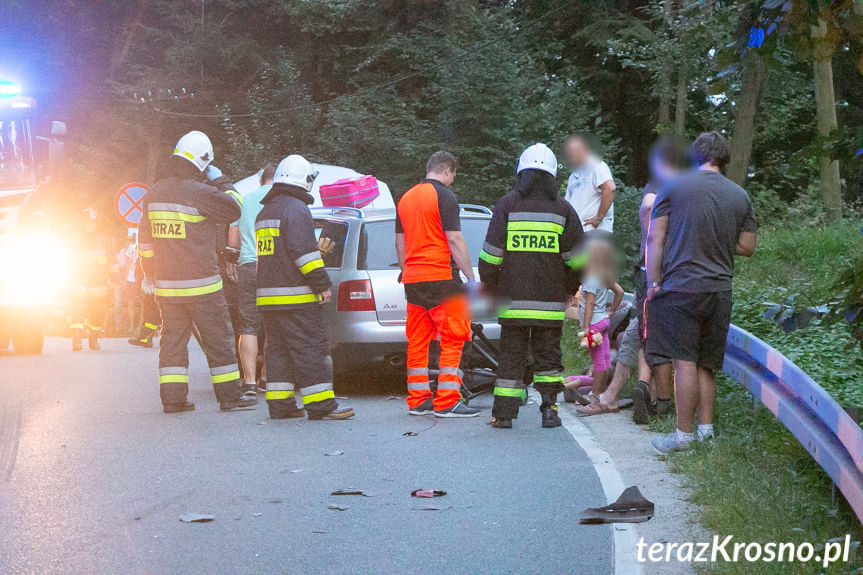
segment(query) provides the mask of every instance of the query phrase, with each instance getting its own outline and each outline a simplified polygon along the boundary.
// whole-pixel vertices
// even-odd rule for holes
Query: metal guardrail
[[[859,520],[863,523],[863,429],[841,408],[837,402],[808,375],[779,352],[748,332],[732,325],[728,334],[723,372],[748,388],[791,432],[831,478],[854,510]]]

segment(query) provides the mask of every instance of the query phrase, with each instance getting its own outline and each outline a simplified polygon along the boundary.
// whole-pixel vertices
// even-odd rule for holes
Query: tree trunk
[[[659,73],[658,84],[659,99],[658,118],[658,129],[659,133],[663,134],[668,132],[670,127],[671,81],[667,67],[663,66]],[[672,0],[664,0],[663,5],[664,14],[663,33],[667,35],[667,30],[672,13]]]
[[[726,173],[727,177],[741,186],[745,183],[750,163],[758,104],[766,76],[766,71],[764,61],[756,51],[750,51],[745,58],[741,92],[736,101],[735,113],[731,143],[731,157]]]
[[[819,138],[826,142],[838,129],[833,78],[832,63],[833,50],[826,36],[826,24],[822,19],[818,26],[813,28],[812,35],[815,47],[813,62],[817,121]],[[841,219],[842,211],[840,168],[838,160],[833,159],[830,149],[821,151],[819,160],[821,193],[827,216],[827,223],[836,223]]]
[[[685,68],[681,66],[677,83],[675,109],[675,127],[674,132],[676,136],[685,137],[685,129],[687,106],[687,77]]]

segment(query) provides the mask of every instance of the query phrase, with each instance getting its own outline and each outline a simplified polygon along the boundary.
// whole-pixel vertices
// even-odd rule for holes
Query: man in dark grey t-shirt
[[[703,440],[713,438],[713,411],[715,395],[714,371],[721,368],[731,313],[731,293],[735,254],[749,257],[754,254],[757,237],[757,226],[751,202],[746,191],[720,174],[729,157],[729,147],[724,137],[714,131],[698,137],[692,147],[692,155],[699,169],[673,180],[659,192],[652,211],[646,258],[648,287],[647,326],[647,354],[673,359],[675,374],[677,421],[677,432],[653,441],[654,450],[661,455],[686,448],[696,439]],[[697,435],[694,427],[696,410],[699,420]]]

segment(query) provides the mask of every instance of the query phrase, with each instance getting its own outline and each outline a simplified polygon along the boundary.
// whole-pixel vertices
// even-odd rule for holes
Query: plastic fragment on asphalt
[[[326,532],[327,531],[319,530],[313,530],[312,533],[315,534],[325,534]]]
[[[408,437],[418,436],[418,434],[417,432],[409,431],[403,433],[403,436]]]
[[[294,474],[299,473],[305,471],[304,469],[293,469],[295,470],[290,470],[290,473]]]
[[[396,401],[401,399],[401,397],[393,395],[392,395],[385,398],[389,401]]]
[[[341,450],[337,450],[330,453],[326,453],[323,455],[328,456],[339,456],[344,454],[345,452]]]
[[[336,504],[332,504],[328,506],[328,509],[335,510],[343,511],[349,509],[349,506],[345,506]]]
[[[646,522],[654,516],[655,507],[653,502],[646,499],[635,485],[626,488],[616,501],[603,507],[585,509],[580,515],[579,524],[626,523],[637,523]]]
[[[451,506],[444,507],[432,506],[428,506],[424,507],[418,507],[412,508],[412,510],[427,511],[441,511],[451,509]]]
[[[186,523],[199,523],[210,522],[216,520],[214,515],[195,513],[191,512],[187,512],[179,516],[179,521]]]
[[[367,497],[373,497],[374,495],[367,493],[363,490],[351,488],[337,490],[332,492],[331,495],[335,496],[339,496],[356,495]]]
[[[418,489],[411,492],[411,496],[423,498],[427,498],[440,497],[444,496],[448,493],[446,491],[436,490],[426,490]]]
[[[251,514],[256,517],[262,516],[262,513],[260,512],[255,513]]]

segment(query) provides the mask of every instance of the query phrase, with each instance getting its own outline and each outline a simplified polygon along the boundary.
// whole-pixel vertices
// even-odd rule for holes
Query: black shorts
[[[238,271],[238,278],[239,306],[237,334],[242,335],[258,335],[261,330],[261,319],[256,304],[256,263],[240,264]]]
[[[691,293],[668,291],[660,291],[647,305],[647,332],[646,349],[648,360],[652,365],[669,359],[695,362],[698,366],[706,369],[717,370],[722,367],[732,308],[732,291],[706,293]]]

